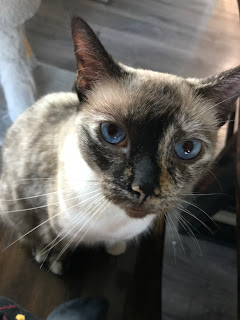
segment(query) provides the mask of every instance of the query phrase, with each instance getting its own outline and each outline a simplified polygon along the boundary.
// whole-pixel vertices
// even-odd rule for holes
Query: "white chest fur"
[[[94,172],[83,159],[77,146],[77,142],[76,135],[73,133],[66,138],[63,150],[62,150],[60,159],[63,170],[60,170],[58,177],[59,195],[58,194],[61,210],[63,213],[61,221],[63,235],[70,238],[73,243],[80,243],[80,242],[92,244],[101,242],[112,243],[131,239],[143,232],[148,230],[154,219],[155,215],[149,215],[142,219],[132,218],[126,215],[125,211],[121,209],[117,206],[107,201],[101,192],[100,184],[98,183],[97,176]]]

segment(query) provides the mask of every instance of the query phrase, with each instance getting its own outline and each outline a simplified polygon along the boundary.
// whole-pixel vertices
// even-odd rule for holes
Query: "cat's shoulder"
[[[58,110],[60,110],[62,106],[63,108],[67,107],[68,108],[75,107],[80,104],[76,93],[70,92],[58,92],[56,93],[51,93],[44,96],[34,103],[30,109],[40,109],[38,110],[49,108],[47,107],[54,108],[58,108]]]
[[[65,121],[76,113],[76,109],[80,102],[79,101],[76,93],[70,92],[60,92],[58,93],[54,93],[48,94],[44,96],[38,100],[31,106],[21,114],[8,130],[5,139],[9,144],[12,139],[17,135],[20,139],[23,135],[25,140],[26,135],[32,137],[44,130],[45,133],[52,131],[53,127],[57,127],[61,125],[61,123]]]
[[[20,124],[26,122],[29,124],[33,121],[36,123],[44,122],[45,124],[49,123],[50,124],[57,123],[62,120],[74,113],[76,109],[80,102],[79,101],[76,93],[70,92],[59,92],[57,93],[51,93],[44,96],[38,100],[31,106],[19,117],[15,123],[16,128]]]

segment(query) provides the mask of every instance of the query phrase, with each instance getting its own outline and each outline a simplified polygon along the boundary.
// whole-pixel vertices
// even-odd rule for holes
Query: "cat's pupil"
[[[194,146],[192,141],[185,141],[183,145],[183,149],[186,155],[187,154],[188,154],[192,152]]]
[[[110,124],[108,128],[108,132],[109,136],[113,137],[116,136],[117,133],[119,129],[118,128],[115,124]]]

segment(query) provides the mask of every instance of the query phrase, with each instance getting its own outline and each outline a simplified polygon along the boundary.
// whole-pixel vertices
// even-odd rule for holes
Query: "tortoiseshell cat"
[[[81,244],[104,244],[110,254],[119,254],[125,251],[127,241],[150,229],[156,218],[170,212],[183,198],[183,194],[189,192],[198,180],[207,172],[214,160],[218,128],[226,121],[239,92],[240,67],[224,72],[219,75],[202,79],[185,79],[172,75],[147,70],[135,69],[116,63],[107,53],[89,26],[78,17],[72,19],[72,29],[77,65],[76,93],[56,93],[45,96],[26,111],[12,126],[7,133],[3,150],[3,169],[1,179],[1,217],[15,229],[19,237],[35,249],[35,258],[40,264],[48,258],[53,273],[61,273],[61,263],[62,255],[68,247],[72,248]]]

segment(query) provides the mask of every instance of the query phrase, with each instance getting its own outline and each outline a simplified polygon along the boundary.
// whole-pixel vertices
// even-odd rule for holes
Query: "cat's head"
[[[226,120],[233,107],[240,89],[240,67],[236,68],[218,75],[204,79],[185,79],[172,75],[138,69],[133,69],[117,63],[107,53],[90,27],[81,18],[73,18],[72,23],[72,29],[78,70],[77,74],[76,89],[81,103],[78,111],[77,122],[77,127],[79,138],[79,146],[85,159],[97,174],[105,197],[125,210],[128,215],[134,217],[142,217],[150,213],[165,213],[171,210],[179,201],[209,169],[214,159],[218,129]]]

